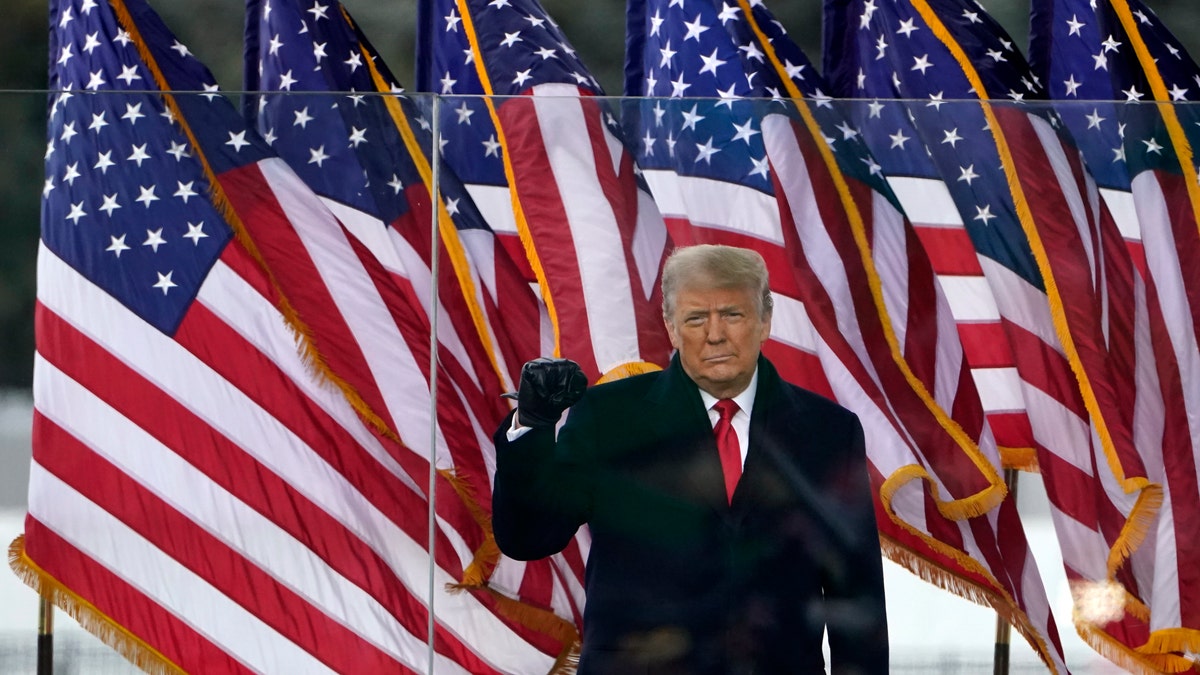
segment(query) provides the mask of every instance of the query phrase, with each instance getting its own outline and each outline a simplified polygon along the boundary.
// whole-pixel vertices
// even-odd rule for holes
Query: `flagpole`
[[[435,651],[435,618],[436,568],[434,550],[436,538],[436,526],[435,495],[437,475],[437,428],[438,317],[439,223],[440,187],[439,177],[440,163],[439,136],[440,132],[440,96],[434,95],[432,103],[432,129],[430,190],[431,194],[431,253],[430,264],[431,282],[430,315],[430,362],[429,366],[431,431],[429,456],[428,517],[429,589],[427,630],[428,646],[428,674],[434,675]]]
[[[993,675],[1008,675],[1010,662],[1011,626],[1003,617],[997,614],[993,667]],[[1005,472],[1005,480],[1010,499],[1016,504],[1019,472],[1015,469],[1007,468]]]
[[[48,598],[44,596],[39,597],[37,652],[37,675],[53,675],[53,606]]]

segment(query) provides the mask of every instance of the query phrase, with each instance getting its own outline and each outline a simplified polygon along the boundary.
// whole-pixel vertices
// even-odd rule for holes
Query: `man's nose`
[[[726,337],[723,323],[718,316],[717,318],[711,318],[706,324],[706,338],[709,343],[719,343],[725,340]]]

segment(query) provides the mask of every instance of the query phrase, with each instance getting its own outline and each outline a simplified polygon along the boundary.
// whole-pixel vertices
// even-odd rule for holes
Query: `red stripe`
[[[982,276],[983,272],[973,245],[965,228],[960,226],[951,227],[922,225],[921,223],[913,223],[915,232],[924,248],[934,269],[939,275],[950,276]]]
[[[288,587],[178,511],[63,430],[39,415],[35,417],[35,425],[40,427],[39,464],[139,534],[151,544],[318,660],[337,672],[394,672],[398,669],[408,670],[392,657],[323,613]],[[470,656],[459,644],[459,656]]]
[[[375,414],[394,430],[395,424],[381,394],[372,378],[358,339],[344,320],[342,314],[293,225],[287,218],[257,164],[250,164],[221,174],[220,181],[231,204],[249,233],[267,267],[271,269],[280,288],[309,330],[309,338],[333,371],[348,381]],[[330,214],[328,220],[332,228],[336,222]]]
[[[506,139],[506,156],[512,168],[513,183],[537,257],[548,283],[559,329],[559,346],[561,355],[577,361],[593,382],[601,374],[592,343],[582,282],[576,260],[577,247],[570,230],[561,192],[554,177],[538,120],[534,102],[529,96],[511,98],[498,108],[498,117]]]
[[[301,493],[165,394],[73,329],[54,314],[39,305],[37,326],[41,353],[48,360],[242,501],[322,557],[338,573],[376,598],[414,634],[424,634],[424,603],[404,586],[378,554]],[[363,452],[349,452],[355,442],[318,411],[309,409],[309,415],[285,415],[314,425],[302,431],[320,435],[312,449],[327,452],[326,460],[362,494],[410,536],[416,544],[428,547],[424,499],[385,477],[391,475],[381,467],[371,465]],[[435,549],[438,566],[457,577],[462,575],[460,564],[448,540],[440,534]],[[264,376],[270,368],[262,366],[254,370],[234,369],[233,374],[250,375],[254,384],[276,383],[281,394],[286,388],[274,378]],[[449,512],[442,504],[456,505],[457,497],[448,485],[439,485],[439,513]],[[221,354],[235,364],[240,350],[231,341]],[[440,628],[438,640],[456,650],[459,641]],[[290,401],[292,406],[305,407],[308,402],[297,394]],[[181,327],[181,334],[198,313],[194,308]]]
[[[1016,360],[1001,322],[997,320],[984,322],[960,322],[956,323],[967,362],[974,368],[986,368],[1015,367]]]
[[[26,553],[40,568],[75,594],[92,604],[109,619],[143,641],[186,672],[242,674],[251,675],[251,671],[173,614],[151,600],[127,582],[77,549],[47,526],[31,516],[25,521]]]
[[[1018,371],[1022,381],[1033,386],[1061,404],[1070,412],[1083,420],[1089,417],[1080,395],[1077,382],[1066,358],[1038,336],[1013,323],[1005,321],[1003,325],[1017,360]]]

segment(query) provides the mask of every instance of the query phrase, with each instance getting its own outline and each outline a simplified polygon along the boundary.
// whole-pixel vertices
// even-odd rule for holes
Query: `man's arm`
[[[888,671],[888,639],[881,555],[872,493],[867,466],[863,430],[857,418],[853,417],[848,442],[843,450],[845,454],[829,484],[827,492],[839,512],[839,527],[844,537],[840,543],[844,555],[838,556],[836,569],[827,569],[824,576],[825,608],[831,658],[831,673],[846,675],[885,675]]]

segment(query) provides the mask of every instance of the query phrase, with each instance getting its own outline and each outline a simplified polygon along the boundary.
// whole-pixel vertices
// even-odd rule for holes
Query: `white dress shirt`
[[[739,408],[730,421],[738,438],[742,464],[744,468],[749,446],[749,431],[751,414],[756,394],[757,382],[757,367],[746,390],[732,398]],[[710,422],[714,428],[719,420],[720,414],[714,407],[719,399],[701,389],[699,392],[709,415]]]

